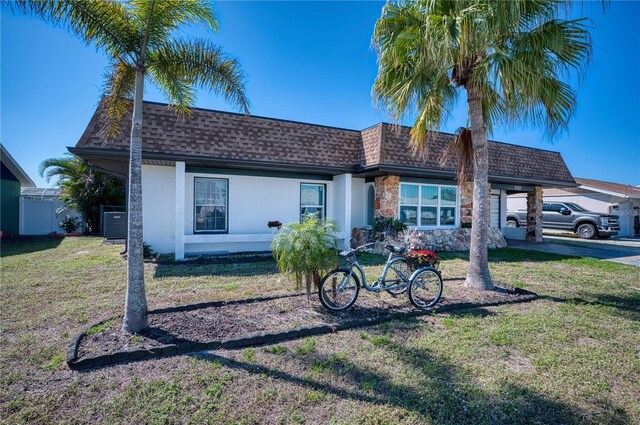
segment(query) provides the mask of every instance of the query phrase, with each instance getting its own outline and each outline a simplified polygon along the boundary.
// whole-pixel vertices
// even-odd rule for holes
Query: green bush
[[[272,243],[273,255],[280,270],[295,281],[297,287],[301,289],[303,280],[306,286],[307,295],[310,295],[312,282],[319,286],[320,275],[335,266],[336,260],[337,241],[333,235],[339,230],[334,221],[320,219],[314,215],[310,214],[304,217],[302,221],[285,224],[275,237]]]
[[[396,233],[400,233],[405,231],[407,227],[405,223],[398,219],[391,217],[380,217],[375,219],[373,226],[373,230],[377,232],[385,232],[392,231]]]
[[[80,227],[80,223],[78,219],[69,215],[66,215],[66,216],[59,224],[60,227],[65,230],[66,233],[73,233]]]
[[[153,259],[157,257],[157,254],[151,247],[147,242],[143,242],[143,258],[146,259]]]

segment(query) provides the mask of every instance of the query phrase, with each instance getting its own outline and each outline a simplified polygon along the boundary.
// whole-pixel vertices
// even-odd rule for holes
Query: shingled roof
[[[583,188],[592,188],[601,191],[613,193],[629,198],[640,198],[640,188],[629,185],[583,178],[576,178],[575,180],[578,185]]]
[[[236,168],[260,166],[283,169],[307,169],[334,175],[343,172],[367,175],[374,173],[391,172],[399,174],[448,177],[455,177],[454,163],[441,167],[438,162],[439,154],[453,138],[452,134],[440,133],[430,145],[427,155],[415,155],[409,147],[409,128],[382,123],[361,131],[204,109],[194,109],[191,115],[180,121],[166,104],[144,102],[143,157],[147,162],[163,160],[182,160],[189,163],[222,165]],[[574,184],[572,177],[559,153],[496,142],[489,142],[490,168],[490,179],[526,183],[540,183],[554,185]],[[113,140],[103,143],[100,138],[100,117],[95,113],[81,138],[71,151],[90,160],[98,153],[123,157],[128,150],[130,118],[123,120],[121,134]]]

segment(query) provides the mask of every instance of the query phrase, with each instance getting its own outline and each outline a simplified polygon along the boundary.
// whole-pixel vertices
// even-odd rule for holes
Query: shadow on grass
[[[635,294],[618,295],[602,294],[588,294],[587,299],[575,297],[565,298],[545,295],[539,298],[559,303],[569,303],[579,305],[587,305],[611,308],[613,312],[617,315],[624,318],[636,321],[640,321],[640,293]]]
[[[154,276],[155,278],[172,277],[193,277],[210,276],[241,277],[262,276],[275,274],[279,272],[275,263],[272,259],[267,261],[221,264],[191,263],[192,262],[179,263],[158,263],[156,267]]]
[[[200,353],[193,356],[199,359],[220,363],[232,369],[243,370],[249,373],[328,393],[336,397],[380,406],[391,405],[403,410],[399,415],[406,418],[408,413],[412,421],[441,424],[480,423],[591,423],[591,418],[565,403],[551,399],[518,383],[503,382],[496,391],[490,392],[475,383],[471,375],[449,361],[438,357],[427,348],[409,347],[388,339],[379,346],[388,353],[386,364],[390,366],[397,361],[400,374],[391,377],[366,364],[353,362],[347,356],[334,354],[329,356],[314,353],[304,356],[289,356],[285,358],[287,362],[303,363],[306,371],[293,373],[286,370],[286,365],[277,368],[243,362],[213,353]],[[608,423],[627,423],[629,419],[625,411],[615,410],[607,413]],[[361,417],[351,418],[354,422],[368,422],[378,418],[375,409],[362,409]],[[411,379],[402,379],[402,371],[408,369]],[[345,384],[334,385],[337,379]],[[364,350],[375,349],[363,346]]]
[[[53,238],[46,236],[42,237],[21,237],[11,240],[4,240],[1,242],[0,257],[7,257],[54,249],[58,247],[64,238]]]

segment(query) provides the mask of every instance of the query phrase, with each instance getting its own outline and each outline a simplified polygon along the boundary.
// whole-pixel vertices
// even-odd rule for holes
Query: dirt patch
[[[79,357],[94,355],[99,353],[138,348],[148,348],[168,344],[176,344],[190,342],[206,342],[240,337],[261,332],[281,332],[308,326],[337,325],[354,320],[369,318],[378,318],[415,309],[404,294],[396,297],[386,294],[377,294],[362,289],[358,300],[352,308],[342,313],[332,313],[322,307],[317,298],[317,294],[313,294],[309,301],[305,295],[241,304],[231,304],[213,307],[207,307],[186,311],[154,313],[149,315],[150,328],[140,335],[131,335],[121,331],[121,319],[114,320],[112,324],[101,332],[85,336],[81,341],[78,352]],[[479,291],[463,286],[463,280],[445,282],[443,295],[437,306],[441,307],[465,303],[480,303],[485,304],[515,300],[520,295],[490,291]]]
[[[525,357],[518,351],[514,349],[510,349],[506,361],[507,366],[513,371],[517,373],[530,373],[535,371],[535,368],[529,359]]]

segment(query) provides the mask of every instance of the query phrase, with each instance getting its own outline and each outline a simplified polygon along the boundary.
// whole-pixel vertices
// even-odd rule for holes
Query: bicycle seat
[[[406,252],[406,248],[403,246],[389,244],[384,247],[391,252],[399,254],[402,254]]]

